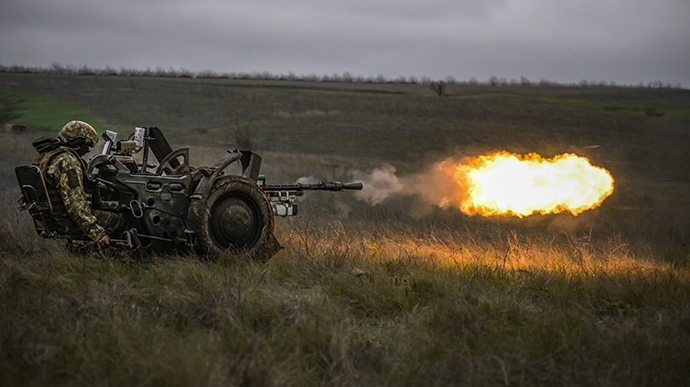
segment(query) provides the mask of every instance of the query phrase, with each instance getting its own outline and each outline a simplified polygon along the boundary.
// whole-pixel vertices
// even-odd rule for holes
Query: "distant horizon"
[[[0,63],[0,72],[11,73],[33,73],[64,75],[129,76],[141,76],[206,79],[267,80],[301,81],[308,82],[377,83],[425,84],[433,82],[444,82],[450,84],[485,85],[492,86],[552,86],[575,87],[613,87],[687,89],[681,82],[674,84],[664,82],[660,80],[651,80],[628,84],[607,80],[583,79],[577,82],[566,82],[544,78],[536,79],[530,79],[524,76],[507,78],[503,77],[491,76],[486,79],[480,79],[473,77],[466,79],[457,79],[451,75],[438,79],[426,76],[392,77],[387,77],[381,74],[374,76],[366,76],[354,74],[348,72],[328,74],[297,74],[293,72],[283,73],[275,73],[267,71],[216,71],[211,69],[196,71],[183,68],[165,68],[161,66],[143,68],[132,68],[125,66],[118,66],[92,67],[85,65],[62,64],[54,61],[49,67],[29,66],[18,64],[7,65]]]

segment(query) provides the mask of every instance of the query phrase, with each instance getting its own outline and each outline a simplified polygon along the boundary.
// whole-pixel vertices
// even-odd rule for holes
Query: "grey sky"
[[[536,81],[545,79],[562,82],[609,81],[625,84],[654,81],[690,86],[690,1],[686,0],[393,0],[231,0],[4,0],[0,5],[0,64],[49,67],[54,61],[64,65],[143,69],[156,67],[220,72],[270,72],[276,74],[318,75],[348,72],[360,76],[455,78],[485,80],[492,76],[509,79],[523,76]]]

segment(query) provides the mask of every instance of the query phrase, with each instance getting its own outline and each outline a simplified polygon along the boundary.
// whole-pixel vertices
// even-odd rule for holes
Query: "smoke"
[[[418,196],[426,202],[435,206],[459,203],[464,191],[447,167],[449,165],[455,165],[458,161],[448,160],[443,162],[434,164],[421,173],[398,177],[394,166],[387,164],[375,169],[369,174],[357,171],[352,174],[354,178],[363,183],[364,188],[356,193],[356,197],[372,205],[378,205],[393,195]]]
[[[310,175],[311,176],[306,176],[300,177],[297,181],[297,183],[302,184],[314,184],[318,182],[319,180],[314,177]]]
[[[356,197],[373,205],[377,205],[393,194],[399,193],[404,190],[404,185],[395,174],[396,168],[388,163],[379,168],[375,169],[369,174],[358,171],[353,173],[354,178],[363,183],[363,189],[356,192]]]

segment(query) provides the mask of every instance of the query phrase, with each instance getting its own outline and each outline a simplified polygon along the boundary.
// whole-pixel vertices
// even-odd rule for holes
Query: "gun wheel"
[[[273,236],[274,222],[270,200],[262,190],[251,180],[238,176],[223,176],[216,181],[211,189],[207,199],[199,237],[199,243],[206,252],[212,253],[229,252],[235,254],[264,258],[275,240]]]

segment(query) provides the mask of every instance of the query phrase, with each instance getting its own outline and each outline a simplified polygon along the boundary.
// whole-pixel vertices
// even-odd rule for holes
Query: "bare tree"
[[[434,81],[430,83],[430,89],[434,91],[439,97],[446,96],[445,92],[447,84],[443,81]]]

